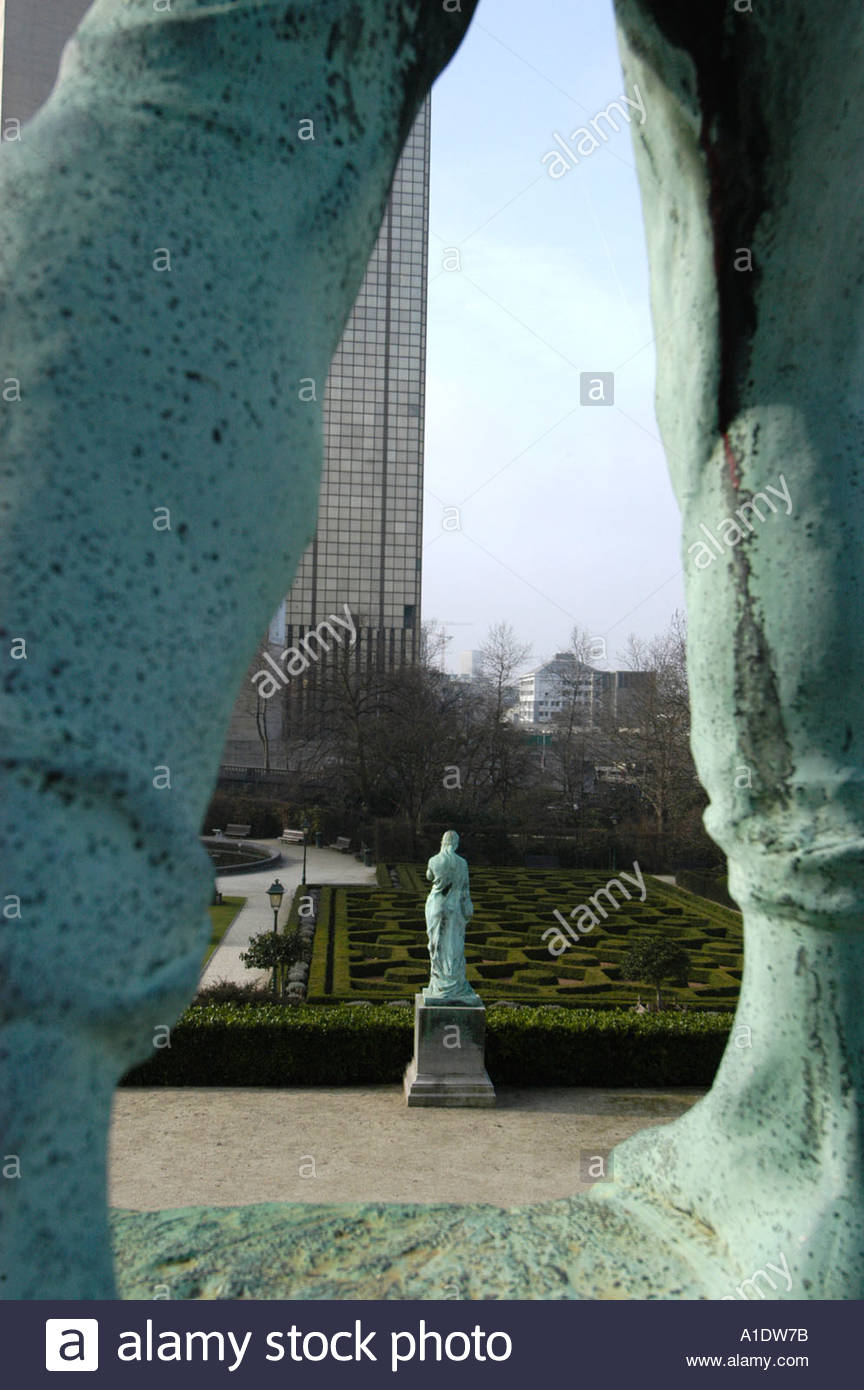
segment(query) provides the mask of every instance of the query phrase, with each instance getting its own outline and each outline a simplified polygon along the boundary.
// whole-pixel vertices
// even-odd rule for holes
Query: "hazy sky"
[[[423,601],[423,617],[448,624],[450,668],[455,669],[460,651],[479,646],[490,624],[504,618],[533,646],[534,664],[566,645],[573,623],[607,640],[610,666],[632,631],[646,637],[662,630],[683,599],[677,505],[671,490],[653,408],[655,364],[643,227],[629,125],[613,112],[618,133],[601,117],[599,148],[577,133],[615,99],[635,123],[643,119],[639,94],[622,82],[610,0],[575,6],[571,0],[545,0],[539,9],[518,0],[481,0],[467,39],[433,89]],[[614,406],[580,405],[582,372],[614,372]],[[555,132],[574,150],[570,168],[554,139]]]

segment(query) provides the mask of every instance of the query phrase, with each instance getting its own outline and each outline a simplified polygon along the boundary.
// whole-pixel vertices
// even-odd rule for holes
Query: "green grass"
[[[663,987],[664,1003],[679,1001],[691,1008],[733,1010],[739,993],[743,946],[740,914],[646,876],[646,901],[640,901],[638,890],[625,880],[631,899],[615,889],[616,908],[603,896],[598,924],[555,958],[547,948],[556,941],[542,933],[558,926],[555,908],[566,918],[610,881],[609,871],[532,870],[520,868],[476,868],[470,875],[475,914],[466,931],[467,977],[487,1005],[501,999],[528,1004],[554,1003],[577,1008],[627,1008],[641,995],[645,1003],[654,999],[651,985],[621,979],[621,960],[634,941],[657,935],[672,939],[689,953],[691,965],[687,986]],[[309,1003],[333,1003],[362,998],[376,1003],[410,998],[429,976],[423,907],[426,891],[422,866],[397,865],[399,889],[380,873],[377,887],[332,888],[322,896],[309,996]]]
[[[202,965],[206,965],[240,910],[246,901],[245,897],[223,897],[222,903],[218,905],[211,905],[208,909],[211,922],[211,936],[209,946],[203,961]]]

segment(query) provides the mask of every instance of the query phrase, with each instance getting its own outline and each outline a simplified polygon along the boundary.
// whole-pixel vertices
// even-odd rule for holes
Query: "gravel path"
[[[689,1089],[654,1091],[567,1088],[501,1089],[495,1110],[407,1108],[399,1086],[318,1089],[127,1089],[116,1092],[110,1154],[110,1203],[120,1208],[145,1210],[200,1205],[226,1206],[265,1202],[489,1202],[504,1206],[567,1196],[587,1187],[594,1177],[588,1161],[643,1127],[675,1119],[704,1093]]]

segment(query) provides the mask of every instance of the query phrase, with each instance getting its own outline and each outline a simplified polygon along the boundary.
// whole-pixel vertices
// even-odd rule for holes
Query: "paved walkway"
[[[563,1197],[585,1189],[599,1172],[589,1161],[640,1129],[675,1119],[704,1093],[693,1089],[645,1090],[598,1090],[583,1088],[500,1089],[496,1109],[407,1108],[399,1085],[367,1087],[271,1089],[120,1089],[115,1096],[109,1164],[110,1204],[127,1209],[150,1210],[197,1205],[227,1206],[266,1202],[486,1202],[506,1206]]]
[[[240,959],[240,952],[246,949],[252,935],[273,930],[273,913],[266,891],[277,877],[286,890],[279,915],[279,930],[284,929],[296,888],[300,886],[302,878],[303,845],[285,845],[279,840],[256,840],[257,843],[282,853],[282,863],[241,874],[219,875],[215,885],[225,896],[245,896],[247,900],[204,969],[199,987],[209,986],[219,981],[229,981],[243,984],[268,981],[270,971],[249,970]],[[358,863],[352,854],[307,847],[307,884],[375,883],[375,870]]]

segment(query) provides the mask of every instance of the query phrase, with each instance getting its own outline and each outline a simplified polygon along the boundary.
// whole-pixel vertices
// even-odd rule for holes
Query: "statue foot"
[[[710,1094],[674,1123],[638,1134],[613,1150],[612,1182],[591,1189],[591,1198],[625,1207],[655,1226],[672,1246],[704,1249],[706,1230],[717,1247],[716,1277],[703,1267],[707,1295],[712,1298],[851,1299],[864,1297],[864,1194],[861,1187],[862,1118],[860,1104],[862,1056],[860,986],[864,937],[858,928],[826,930],[748,915],[748,955],[736,1026],[745,1036],[731,1038]],[[731,1268],[739,1276],[734,1286],[722,1286]]]

